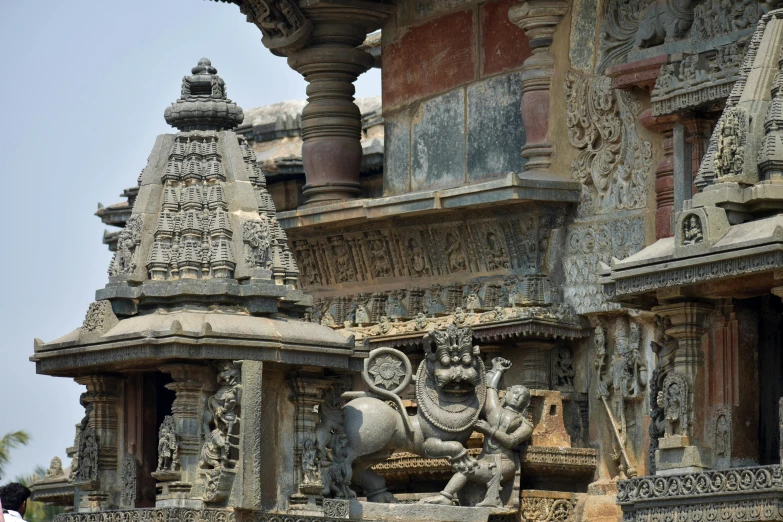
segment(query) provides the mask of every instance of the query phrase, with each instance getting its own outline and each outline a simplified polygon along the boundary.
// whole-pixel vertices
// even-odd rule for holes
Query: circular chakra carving
[[[374,384],[386,390],[391,390],[395,388],[401,383],[405,376],[404,362],[388,354],[377,358],[369,369],[369,373],[374,376]]]

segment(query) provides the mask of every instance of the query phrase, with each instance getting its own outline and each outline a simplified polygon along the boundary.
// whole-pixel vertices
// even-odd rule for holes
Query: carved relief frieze
[[[691,38],[697,40],[708,40],[734,32],[750,28],[759,18],[763,13],[762,3],[754,0],[706,0],[695,7],[693,24],[690,34]]]
[[[612,212],[619,210],[645,208],[647,201],[647,181],[651,166],[651,144],[638,136],[636,132],[636,117],[640,111],[640,104],[627,92],[611,88],[611,79],[604,76],[588,78],[569,71],[566,76],[566,118],[570,143],[581,151],[572,163],[573,178],[583,183],[583,200],[579,208],[580,215],[591,215]]]
[[[576,520],[575,516],[577,500],[575,499],[549,498],[543,497],[522,497],[521,510],[522,520],[533,522],[572,522]]]
[[[716,496],[722,494],[730,495],[745,494],[759,494],[768,491],[779,491],[783,484],[783,469],[778,465],[745,468],[735,468],[728,470],[713,470],[679,475],[639,477],[618,482],[617,503],[622,505],[645,501],[680,499],[693,501],[704,495]],[[730,518],[706,518],[703,520],[737,520]],[[742,520],[765,520],[748,518]]]
[[[636,214],[624,218],[616,218],[586,222],[577,222],[570,226],[566,239],[566,254],[563,261],[566,282],[563,288],[565,302],[569,303],[579,314],[612,310],[619,308],[616,304],[608,302],[598,281],[601,269],[600,263],[609,263],[613,257],[620,259],[627,257],[641,250],[644,245],[644,223],[642,215]]]
[[[301,234],[295,228],[290,230],[294,255],[301,272],[300,281],[305,289],[327,289],[332,286],[364,282],[387,282],[391,278],[412,278],[419,279],[442,276],[470,276],[476,274],[504,272],[523,274],[534,273],[540,269],[550,230],[563,225],[563,214],[542,212],[536,213],[514,213],[476,212],[471,215],[458,218],[437,218],[361,225],[324,232]]]
[[[651,96],[653,116],[671,114],[683,110],[706,106],[721,105],[729,95],[739,75],[747,44],[745,39],[734,42],[700,54],[688,54],[681,60],[662,65]]]
[[[63,513],[54,516],[53,522],[116,522],[120,520],[130,522],[170,522],[186,520],[190,522],[235,522],[236,516],[233,511],[216,509],[166,508],[144,508],[140,509],[104,511],[100,512],[70,513]]]
[[[652,56],[639,51],[665,46],[658,54],[687,51],[695,47],[705,50],[716,47],[733,38],[727,35],[736,35],[734,39],[745,36],[767,8],[764,3],[752,0],[610,0],[605,7],[601,32],[601,60],[597,70],[602,71],[611,66],[625,63],[635,58]]]
[[[358,340],[400,337],[415,339],[429,332],[455,324],[460,327],[471,326],[481,329],[492,325],[526,322],[537,323],[532,328],[541,335],[563,335],[570,338],[582,335],[581,324],[571,307],[563,303],[560,291],[545,275],[529,275],[470,280],[466,284],[432,285],[425,290],[419,287],[393,289],[387,292],[363,293],[316,299],[308,320],[350,333]],[[573,384],[573,367],[569,371],[570,353],[561,356],[561,385],[564,389]]]

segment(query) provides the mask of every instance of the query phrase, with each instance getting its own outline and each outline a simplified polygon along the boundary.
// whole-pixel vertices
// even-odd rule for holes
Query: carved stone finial
[[[167,123],[182,131],[203,130],[217,130],[232,129],[241,123],[244,117],[242,109],[228,98],[224,80],[217,75],[217,69],[213,67],[209,59],[203,57],[191,71],[192,75],[183,77],[180,98],[164,111],[164,115]]]

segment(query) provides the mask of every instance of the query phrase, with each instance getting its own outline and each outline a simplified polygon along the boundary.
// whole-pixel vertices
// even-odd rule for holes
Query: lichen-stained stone
[[[587,72],[591,70],[594,65],[595,43],[595,34],[597,11],[597,0],[577,0],[573,6],[573,13],[571,23],[571,29],[569,55],[572,68]]]
[[[383,102],[385,111],[423,98],[430,95],[446,91],[475,79],[477,58],[476,41],[476,15],[474,10],[453,13],[415,27],[408,28],[401,39],[383,46]]]
[[[386,117],[384,129],[386,148],[384,154],[385,163],[383,180],[384,184],[383,190],[384,196],[398,195],[410,191],[411,163],[411,135],[410,114],[407,110],[392,116]]]
[[[449,93],[422,103],[412,120],[412,147],[413,161],[411,187],[412,191],[452,187],[465,184],[465,114],[464,107],[465,97],[463,89],[457,89]]]
[[[522,92],[520,73],[515,73],[496,77],[472,84],[467,89],[467,118],[468,136],[467,140],[468,154],[467,160],[468,176],[470,182],[481,181],[498,177],[508,172],[521,172],[524,168],[525,160],[521,155],[521,148],[525,142],[525,130],[520,111]]]
[[[516,3],[516,0],[495,0],[481,5],[479,14],[481,30],[480,35],[480,47],[481,73],[482,77],[521,67],[523,63],[531,54],[528,39],[523,30],[516,26],[509,20],[508,11],[511,6]]]

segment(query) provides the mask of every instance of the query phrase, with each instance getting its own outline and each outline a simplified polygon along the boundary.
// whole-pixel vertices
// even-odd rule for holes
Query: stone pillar
[[[361,2],[349,6],[316,2],[302,9],[304,15],[314,26],[308,47],[289,53],[288,65],[304,76],[308,84],[307,91],[308,103],[303,110],[301,119],[303,144],[302,152],[306,181],[303,191],[307,206],[354,198],[361,195],[359,179],[362,150],[360,142],[362,129],[361,112],[353,101],[354,90],[353,81],[373,66],[374,58],[367,52],[358,48],[366,38],[367,33],[380,26],[390,6]]]
[[[550,49],[553,39],[553,34],[558,24],[569,8],[567,2],[560,0],[528,0],[512,6],[509,10],[509,20],[525,31],[532,54],[522,65],[522,94],[521,111],[526,134],[526,142],[522,149],[522,156],[528,160],[526,171],[547,170],[551,163],[552,145],[548,138],[550,111],[550,96],[551,78],[554,66],[554,58]]]
[[[655,230],[657,239],[673,236],[674,192],[675,182],[674,178],[673,133],[674,126],[677,120],[677,115],[655,117],[649,108],[640,115],[640,121],[645,128],[661,134],[663,145],[663,153],[660,161],[656,169],[655,187],[656,198]]]
[[[667,382],[687,387],[687,397],[685,407],[685,418],[680,422],[676,432],[659,439],[659,449],[656,453],[656,475],[693,472],[712,467],[712,456],[707,447],[706,435],[706,425],[708,421],[708,408],[707,385],[705,371],[704,337],[708,320],[714,309],[705,304],[691,301],[659,306],[652,309],[656,313],[671,320],[671,325],[665,333],[677,340],[678,344],[674,358],[671,375],[664,382],[664,388],[661,392],[672,408],[670,411],[676,411],[669,399],[671,390],[667,387]],[[666,404],[663,412],[668,415]]]
[[[304,479],[303,458],[305,443],[308,439],[315,443],[316,437],[315,431],[319,421],[319,407],[324,396],[325,391],[333,385],[332,381],[317,377],[299,374],[291,377],[290,382],[293,392],[293,400],[295,407],[294,446],[294,477],[297,491],[291,498],[291,508],[311,510],[315,508],[316,497],[320,496],[323,486],[321,482],[307,484]]]
[[[120,455],[119,438],[120,400],[123,380],[119,377],[103,375],[94,375],[75,378],[76,382],[86,386],[87,390],[83,401],[92,405],[92,410],[89,417],[88,427],[94,431],[97,448],[97,480],[80,488],[87,491],[87,503],[82,503],[79,510],[98,511],[119,505],[120,484],[119,469]]]
[[[217,386],[213,370],[206,366],[192,364],[180,363],[161,366],[161,371],[171,374],[174,381],[164,386],[176,394],[171,409],[179,445],[180,478],[166,482],[162,492],[156,503],[157,507],[177,506],[182,507],[202,507],[201,500],[188,500],[193,486],[198,478],[198,468],[202,439],[201,434],[202,392],[215,392]]]

